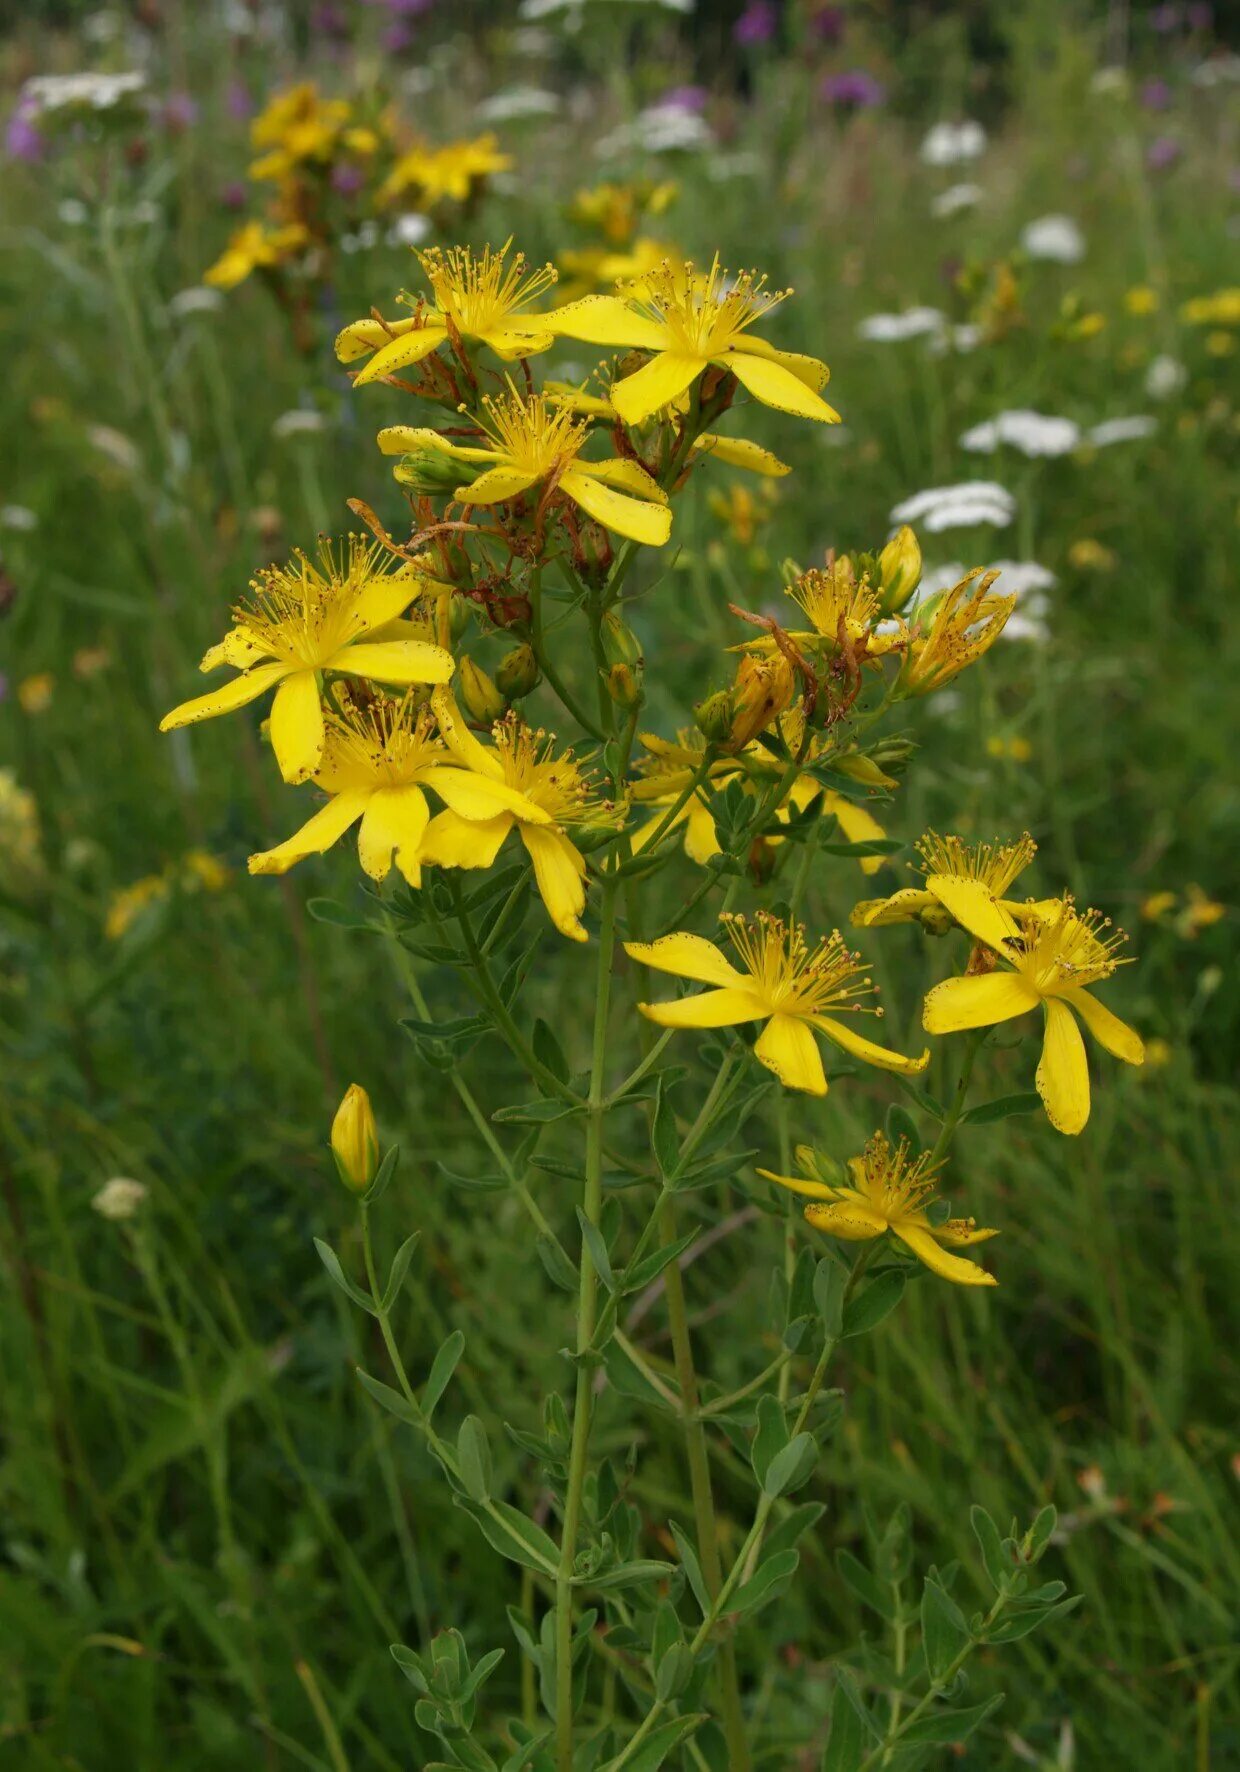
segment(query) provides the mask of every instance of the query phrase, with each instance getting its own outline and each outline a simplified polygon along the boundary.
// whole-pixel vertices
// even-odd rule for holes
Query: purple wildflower
[[[851,106],[857,109],[867,109],[882,105],[886,98],[886,87],[865,69],[827,75],[820,84],[819,95],[824,101],[834,104]]]
[[[751,0],[733,26],[733,37],[737,44],[747,47],[756,46],[770,41],[775,34],[778,22],[777,9],[772,0]]]
[[[1169,136],[1160,136],[1150,143],[1146,153],[1146,164],[1149,170],[1159,172],[1167,170],[1179,160],[1182,152],[1182,144],[1176,139]]]
[[[9,120],[5,135],[5,150],[9,157],[28,162],[35,162],[41,158],[45,147],[45,142],[34,121],[36,112],[27,105],[19,103]]]

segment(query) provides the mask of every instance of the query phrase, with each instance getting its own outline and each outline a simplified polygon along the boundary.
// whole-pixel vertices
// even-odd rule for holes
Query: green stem
[[[556,1587],[556,1696],[555,1715],[557,1772],[573,1772],[573,1625],[572,1582],[580,1528],[592,1411],[594,1363],[591,1346],[595,1328],[598,1278],[584,1240],[581,1248],[576,1341],[578,1363],[568,1475]],[[603,1136],[607,1099],[604,1083],[611,986],[616,937],[618,878],[610,871],[602,883],[599,950],[587,1116],[585,1179],[583,1210],[588,1222],[597,1226],[602,1208]]]
[[[986,1616],[978,1636],[972,1638],[963,1646],[944,1671],[940,1679],[932,1684],[927,1692],[903,1719],[888,1729],[882,1742],[875,1746],[858,1765],[855,1772],[870,1772],[870,1768],[887,1763],[892,1748],[931,1707],[941,1694],[949,1688],[965,1662],[986,1636],[1006,1606],[1007,1593],[1000,1593]]]
[[[976,1057],[985,1036],[985,1029],[975,1029],[968,1033],[956,1091],[953,1100],[931,1153],[931,1164],[945,1160],[950,1152],[967,1096]]]

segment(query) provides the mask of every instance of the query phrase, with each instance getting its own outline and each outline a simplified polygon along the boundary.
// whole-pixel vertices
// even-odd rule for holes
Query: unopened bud
[[[897,785],[895,778],[882,770],[872,756],[854,750],[845,752],[831,759],[832,767],[838,772],[866,786],[881,788],[891,788]]]
[[[394,466],[393,473],[398,483],[416,493],[429,496],[441,496],[452,493],[459,487],[468,486],[480,471],[480,467],[461,460],[442,449],[427,445],[422,445],[401,456]]]
[[[612,665],[606,677],[607,690],[612,700],[620,707],[630,710],[640,707],[645,699],[641,681],[642,673],[640,662],[635,668],[621,662]]]
[[[695,724],[708,742],[719,743],[727,739],[731,730],[733,714],[732,694],[730,690],[720,690],[698,704],[694,711]]]
[[[495,676],[495,684],[502,696],[509,702],[531,693],[540,680],[540,673],[536,657],[531,647],[524,643],[512,649],[500,663]]]
[[[459,660],[455,681],[455,690],[459,701],[472,720],[481,725],[490,725],[503,716],[506,704],[494,680],[467,655]]]
[[[609,665],[622,664],[635,667],[642,663],[642,649],[636,635],[614,609],[604,616],[601,625],[601,640],[604,657]]]
[[[879,740],[872,748],[870,755],[877,766],[886,773],[898,775],[904,772],[918,748],[915,742],[906,738],[892,736]]]
[[[882,615],[887,616],[897,614],[905,608],[920,582],[922,573],[922,556],[920,546],[911,527],[904,524],[888,542],[877,558]]]
[[[363,1193],[375,1178],[379,1160],[377,1132],[369,1097],[361,1085],[351,1084],[336,1111],[331,1130],[331,1147],[341,1180],[354,1192]]]

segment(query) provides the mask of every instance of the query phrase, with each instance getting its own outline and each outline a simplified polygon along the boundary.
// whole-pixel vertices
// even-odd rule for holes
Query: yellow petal
[[[495,752],[486,748],[470,730],[451,693],[447,688],[440,687],[433,691],[431,701],[441,733],[451,752],[471,772],[488,776],[500,782],[504,779],[503,765]]]
[[[404,336],[420,324],[417,316],[385,323],[369,318],[354,322],[341,329],[336,338],[334,348],[338,361],[348,363],[387,344],[393,336]]]
[[[547,350],[554,342],[554,335],[549,331],[526,331],[514,326],[504,327],[495,327],[477,335],[499,356],[506,361],[513,361]],[[541,320],[541,316],[530,316],[531,321],[537,319]]]
[[[567,469],[558,484],[564,493],[606,528],[646,545],[663,546],[670,536],[672,517],[667,506],[637,499],[608,487],[589,473],[583,464]]]
[[[431,820],[421,845],[419,859],[423,864],[470,869],[485,869],[492,865],[514,822],[507,814],[486,821],[467,819],[450,810],[437,815]]]
[[[519,833],[533,862],[537,887],[553,923],[560,932],[571,939],[585,942],[589,936],[579,920],[585,905],[585,862],[568,838],[557,830],[522,824]]]
[[[856,1032],[852,1027],[833,1017],[817,1015],[812,1018],[814,1026],[844,1050],[868,1063],[887,1070],[909,1075],[921,1073],[929,1062],[930,1053],[927,1048],[918,1059],[898,1053],[877,1044]]]
[[[487,505],[514,499],[537,483],[541,476],[512,466],[500,465],[485,472],[469,485],[456,488],[455,497],[466,504]]]
[[[860,1203],[844,1202],[831,1202],[807,1207],[804,1214],[806,1221],[816,1228],[843,1240],[852,1241],[866,1241],[881,1235],[888,1229],[885,1219]]]
[[[674,830],[687,819],[689,811],[688,805],[681,807],[671,820],[665,823],[670,803],[664,805],[644,824],[632,834],[631,841],[632,852],[637,855],[648,846],[656,832],[662,828],[664,835]]]
[[[1061,1001],[1049,998],[1045,1003],[1046,1027],[1041,1057],[1036,1074],[1036,1085],[1051,1123],[1058,1131],[1071,1135],[1079,1134],[1087,1122],[1090,1110],[1090,1081],[1083,1039],[1072,1011]]]
[[[469,770],[433,764],[420,773],[420,780],[435,791],[454,812],[466,819],[490,820],[505,812],[511,813],[524,822],[539,825],[552,824],[551,816],[517,790],[486,775],[481,775]]]
[[[915,920],[922,910],[933,908],[938,902],[929,892],[919,888],[904,888],[886,898],[862,901],[854,906],[850,918],[852,925],[860,927],[873,927]]]
[[[332,846],[365,811],[369,795],[364,793],[344,793],[334,796],[311,817],[293,836],[274,848],[250,856],[248,862],[249,871],[256,874],[283,874],[298,862],[313,854],[322,853]]]
[[[367,634],[372,636],[375,629],[385,627],[399,618],[413,600],[424,592],[427,582],[421,574],[409,572],[383,574],[371,579],[361,588],[353,602],[354,631],[356,635]]]
[[[451,654],[442,647],[423,641],[406,640],[383,642],[363,642],[345,646],[325,663],[325,668],[394,685],[445,684],[451,677],[455,668]]]
[[[817,1096],[826,1095],[828,1087],[814,1035],[806,1023],[792,1016],[776,1014],[770,1020],[755,1044],[754,1054],[764,1066],[773,1072],[782,1084]]]
[[[691,448],[691,454],[708,454],[716,461],[766,477],[782,477],[791,471],[790,465],[782,461],[770,451],[746,439],[732,438],[706,433],[697,438]]]
[[[1006,955],[1009,951],[1007,943],[1020,938],[1019,926],[983,883],[975,880],[959,879],[953,876],[933,874],[927,877],[926,889],[966,931],[999,953]]]
[[[885,833],[875,818],[863,807],[841,794],[830,791],[823,795],[822,810],[835,816],[846,840],[854,843],[884,840]],[[862,858],[860,864],[863,872],[871,874],[883,866],[884,856],[878,855]]]
[[[444,340],[446,333],[444,323],[437,314],[424,314],[422,326],[392,340],[376,351],[367,364],[355,376],[355,386],[362,386],[419,362],[434,351]]]
[[[317,678],[312,670],[299,670],[287,676],[276,691],[271,712],[269,730],[272,746],[283,780],[294,784],[308,779],[319,767],[325,745],[325,726]]]
[[[425,796],[417,784],[400,787],[381,789],[371,795],[361,825],[358,842],[359,858],[366,873],[374,880],[386,879],[394,858],[407,882],[416,887],[420,884],[419,850],[429,819],[429,810]]]
[[[745,332],[740,348],[746,355],[760,357],[776,363],[788,371],[813,391],[819,392],[830,380],[830,370],[824,362],[809,355],[779,349],[752,332]]]
[[[621,458],[610,458],[599,462],[591,461],[579,464],[594,479],[639,498],[666,505],[669,501],[668,495],[653,477],[639,463]]]
[[[1141,1065],[1144,1061],[1144,1043],[1136,1032],[1108,1009],[1089,991],[1083,987],[1075,987],[1061,993],[1062,999],[1074,1009],[1095,1039],[1112,1055],[1132,1065]]]
[[[712,857],[721,853],[714,817],[705,804],[695,795],[688,803],[684,811],[686,819],[685,849],[690,859],[699,865],[706,865]]]
[[[650,363],[612,385],[612,403],[626,424],[636,424],[668,405],[691,384],[706,367],[707,359],[670,350],[662,350]]]
[[[822,1201],[834,1200],[838,1190],[821,1181],[799,1177],[786,1176],[760,1168],[756,1171],[760,1176],[784,1187],[797,1194]]]
[[[678,932],[661,937],[653,943],[629,942],[624,943],[626,953],[637,962],[653,969],[695,981],[725,987],[748,987],[748,978],[734,968],[720,949],[704,937],[687,932]]]
[[[977,1226],[971,1219],[951,1219],[933,1228],[933,1234],[937,1241],[948,1247],[961,1247],[988,1240],[999,1234],[997,1229]]]
[[[714,360],[723,367],[730,369],[742,386],[765,404],[794,415],[827,423],[838,423],[840,415],[799,377],[781,363],[750,353],[743,346]]]
[[[660,351],[666,348],[670,337],[666,324],[638,312],[618,297],[609,295],[590,295],[539,317],[539,324],[557,335],[599,345]]]
[[[992,1286],[998,1284],[994,1277],[976,1263],[948,1254],[930,1231],[898,1219],[891,1227],[894,1232],[929,1269],[943,1278],[957,1284],[980,1286]]]
[[[269,649],[241,623],[233,627],[220,643],[208,649],[200,663],[199,669],[203,672],[210,672],[225,662],[238,670],[248,670],[264,657],[270,657]]]
[[[289,674],[289,667],[283,663],[259,666],[240,675],[218,689],[179,705],[164,716],[160,723],[160,731],[168,731],[234,710],[255,699]]]
[[[752,991],[731,987],[705,991],[695,996],[671,1002],[638,1005],[642,1014],[659,1025],[677,1028],[710,1028],[735,1025],[765,1018],[769,1012],[762,1000]]]
[[[951,978],[932,988],[925,998],[923,1009],[923,1026],[928,1033],[939,1035],[996,1024],[1028,1012],[1040,1002],[1037,992],[1022,978],[1011,972],[998,971],[978,976]]]

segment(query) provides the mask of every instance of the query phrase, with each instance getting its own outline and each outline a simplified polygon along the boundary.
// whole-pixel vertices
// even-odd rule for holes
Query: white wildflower
[[[1163,400],[1171,398],[1182,391],[1188,380],[1186,366],[1177,359],[1167,354],[1159,354],[1150,362],[1145,379],[1145,392],[1153,399]]]
[[[995,527],[1006,527],[1015,516],[1016,502],[1012,494],[995,482],[970,481],[924,490],[903,501],[890,511],[889,520],[895,527],[906,523],[919,525],[931,533],[985,523]]]
[[[306,408],[289,409],[277,417],[272,425],[272,435],[279,439],[285,439],[296,436],[317,434],[326,429],[326,420],[320,412]]]
[[[498,123],[557,115],[562,103],[556,93],[529,86],[520,86],[496,93],[477,107],[476,116],[481,122]]]
[[[930,206],[930,214],[936,218],[946,218],[973,207],[981,200],[983,194],[980,185],[970,182],[961,182],[953,185],[934,197]]]
[[[1029,223],[1021,234],[1020,244],[1030,258],[1066,264],[1076,264],[1084,258],[1086,247],[1085,238],[1077,223],[1069,216],[1062,214],[1048,214]]]
[[[1071,419],[1047,416],[1028,409],[1013,409],[999,414],[996,418],[973,427],[959,438],[962,447],[973,452],[991,453],[1005,443],[1028,457],[1057,457],[1072,452],[1081,442],[1081,428]]]
[[[388,244],[410,247],[420,244],[428,235],[431,225],[429,218],[423,214],[411,211],[403,213],[395,218],[388,235]],[[366,224],[362,224],[358,234],[363,244],[374,244],[364,239]]]
[[[146,1199],[148,1190],[140,1181],[125,1177],[114,1177],[105,1183],[93,1196],[91,1202],[93,1209],[109,1220],[116,1221],[127,1220],[135,1215]]]
[[[224,304],[224,298],[221,291],[212,287],[202,285],[188,287],[176,293],[169,299],[168,308],[171,315],[177,318],[183,318],[190,315],[218,311]]]
[[[936,308],[917,306],[898,313],[872,315],[862,320],[856,329],[860,338],[874,342],[897,342],[930,334],[941,334],[946,325],[945,316]]]
[[[0,528],[29,533],[38,527],[38,518],[35,512],[27,507],[16,503],[11,503],[0,506]]]
[[[1105,421],[1091,428],[1087,434],[1087,441],[1095,447],[1103,447],[1122,442],[1142,440],[1154,434],[1157,429],[1157,419],[1148,415],[1131,415]]]
[[[944,122],[936,125],[928,132],[921,145],[920,156],[924,163],[931,166],[946,167],[976,160],[984,153],[987,139],[984,129],[976,121],[967,120],[957,123]]]

